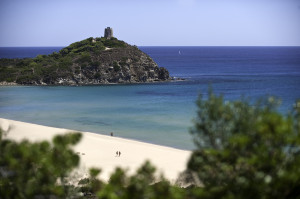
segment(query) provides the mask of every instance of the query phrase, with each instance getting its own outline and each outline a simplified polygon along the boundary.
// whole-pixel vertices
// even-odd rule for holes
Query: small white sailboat
[[[178,53],[180,56],[181,54],[180,49]]]

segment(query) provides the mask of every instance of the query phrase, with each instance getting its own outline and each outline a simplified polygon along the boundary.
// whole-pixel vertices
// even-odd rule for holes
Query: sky
[[[33,46],[66,46],[74,42],[90,37],[103,37],[105,27],[112,27],[114,31],[114,36],[130,44],[140,46],[300,46],[300,0],[0,0],[0,47]]]

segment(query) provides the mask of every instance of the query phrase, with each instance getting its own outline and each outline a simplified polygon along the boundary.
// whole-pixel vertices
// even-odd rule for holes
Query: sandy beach
[[[87,132],[82,132],[83,136],[79,144],[74,147],[74,151],[80,154],[81,161],[79,171],[81,176],[84,177],[87,175],[88,168],[93,167],[101,168],[102,171],[100,177],[102,180],[107,181],[110,175],[117,166],[128,170],[128,174],[132,174],[143,163],[148,159],[157,169],[157,175],[163,174],[165,178],[174,183],[179,173],[185,170],[187,162],[192,152],[188,151],[141,142],[117,137],[118,136],[103,135]],[[54,135],[67,133],[70,132],[74,132],[74,130],[65,129],[50,127],[34,124],[16,121],[0,118],[0,127],[4,130],[10,129],[9,133],[4,138],[20,141],[24,138],[33,142],[44,140],[51,140]],[[121,152],[120,158],[115,155],[117,151]]]

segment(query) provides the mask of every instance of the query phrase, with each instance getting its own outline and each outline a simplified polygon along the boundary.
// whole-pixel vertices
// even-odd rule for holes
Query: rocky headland
[[[113,37],[109,38],[102,37],[96,38],[91,38],[93,37],[74,43],[60,50],[49,55],[39,55],[35,58],[15,59],[8,59],[4,58],[0,59],[0,85],[90,85],[130,83],[136,83],[159,82],[171,80],[168,70],[157,65],[150,57],[135,46],[130,45]]]

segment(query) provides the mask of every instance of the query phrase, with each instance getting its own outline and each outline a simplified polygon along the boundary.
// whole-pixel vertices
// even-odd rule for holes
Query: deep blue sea
[[[242,96],[249,97],[254,100],[267,95],[272,95],[278,97],[282,100],[281,112],[286,113],[291,109],[296,99],[300,99],[300,47],[138,47],[149,55],[160,65],[168,69],[171,76],[185,78],[186,81],[163,83],[128,85],[87,86],[74,87],[54,86],[26,86],[0,87],[0,117],[5,118],[51,126],[107,134],[113,131],[116,136],[184,149],[193,149],[194,147],[189,131],[193,125],[192,120],[196,114],[195,102],[199,93],[207,97],[207,91],[210,84],[216,93],[223,94],[226,100],[236,100]],[[48,54],[61,49],[63,47],[39,47],[5,48],[1,47],[0,52],[0,57],[15,58],[34,57],[39,54]]]

